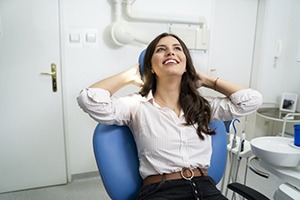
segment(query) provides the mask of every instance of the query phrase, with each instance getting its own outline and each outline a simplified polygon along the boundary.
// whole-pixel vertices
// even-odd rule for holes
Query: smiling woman
[[[260,105],[262,101],[260,93],[252,89],[246,88],[196,71],[188,49],[184,43],[178,36],[167,33],[163,33],[155,38],[149,45],[146,50],[143,63],[143,81],[141,77],[138,64],[127,70],[97,82],[81,92],[78,101],[81,108],[97,121],[106,124],[127,125],[133,134],[137,148],[140,164],[139,171],[144,183],[138,195],[138,199],[196,199],[201,197],[205,199],[226,199],[220,192],[206,170],[210,165],[210,160],[212,152],[211,145],[211,136],[215,131],[209,129],[209,123],[214,120],[228,121],[248,114],[256,110]],[[121,97],[114,96],[114,93],[129,84],[134,84],[142,87],[139,93]],[[206,87],[221,92],[226,98],[203,97],[198,90],[199,87]],[[184,179],[192,174],[192,178],[188,182]],[[204,194],[200,191],[204,186],[206,189]],[[183,171],[188,174],[180,175]]]
[[[163,79],[158,78],[164,76],[179,76],[181,77],[185,71],[186,61],[186,57],[183,51],[183,48],[176,38],[172,37],[173,36],[169,36],[161,39],[157,45],[151,60],[153,73],[156,73],[158,82]]]

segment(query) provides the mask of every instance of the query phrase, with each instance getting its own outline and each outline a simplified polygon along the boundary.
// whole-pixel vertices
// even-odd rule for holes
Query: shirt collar
[[[152,104],[156,107],[161,108],[155,101],[153,96],[153,92],[151,89],[148,94],[145,98],[145,102],[150,102]],[[184,114],[183,110],[181,109],[180,113],[180,117],[182,117]]]
[[[145,101],[152,103],[155,107],[160,107],[155,101],[154,99],[153,92],[151,89],[148,94],[145,98]]]

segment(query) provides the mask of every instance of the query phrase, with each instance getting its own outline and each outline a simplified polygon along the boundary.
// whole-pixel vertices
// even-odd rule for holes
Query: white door
[[[59,28],[59,0],[0,0],[0,193],[4,192],[45,186],[66,183],[66,169],[65,146],[63,127],[62,100],[60,59]],[[41,75],[41,72],[51,72],[51,63],[55,63],[57,67],[57,92],[52,91],[52,78],[48,75]]]
[[[250,86],[250,82],[252,66],[253,52],[254,47],[257,16],[258,0],[216,0],[214,7],[214,12],[213,32],[210,49],[211,58],[211,66],[213,66],[213,74],[220,77],[237,83],[246,86]]]
[[[246,86],[250,86],[250,82],[252,70],[252,63],[254,47],[258,7],[258,0],[215,0],[214,2],[213,27],[213,33],[210,48],[210,66],[213,66],[210,69],[210,73],[223,79],[231,81]],[[238,132],[239,133],[245,130],[246,125],[245,121],[245,117],[240,118],[241,123],[236,123]],[[252,121],[247,119],[250,125]]]

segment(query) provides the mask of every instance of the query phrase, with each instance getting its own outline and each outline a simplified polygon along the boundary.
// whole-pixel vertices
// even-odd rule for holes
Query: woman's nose
[[[173,51],[174,50],[168,50],[166,55],[168,56],[172,56],[175,55]]]

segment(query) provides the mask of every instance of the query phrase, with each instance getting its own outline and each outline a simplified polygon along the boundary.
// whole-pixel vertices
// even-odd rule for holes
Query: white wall
[[[300,14],[299,10],[300,8],[300,2],[297,0],[278,0],[274,1],[268,0],[266,9],[263,41],[261,54],[259,59],[260,63],[256,66],[259,70],[260,76],[256,83],[260,91],[263,93],[265,101],[275,101],[280,102],[281,94],[284,92],[290,92],[300,94],[300,81],[299,77],[300,71],[300,63],[296,61],[297,46],[300,39],[300,28],[299,24]],[[281,39],[283,42],[282,52],[277,61],[276,67],[274,64],[274,53],[277,39]],[[299,100],[297,110],[300,111]]]
[[[205,71],[212,74],[247,86],[251,86],[260,90],[267,101],[278,101],[282,92],[286,91],[299,93],[299,63],[293,62],[295,55],[296,44],[295,40],[299,40],[299,28],[297,24],[299,5],[299,1],[295,0],[286,1],[282,0],[271,1],[267,0],[254,1],[240,0],[200,0],[177,1],[175,5],[172,0],[158,1],[139,0],[134,3],[133,8],[144,12],[158,12],[187,15],[200,15],[206,17],[211,34],[211,44],[208,53],[192,52],[197,69]],[[110,39],[108,27],[113,19],[113,8],[111,0],[102,1],[96,0],[61,0],[62,22],[63,76],[64,84],[65,116],[68,141],[69,173],[74,174],[92,171],[96,170],[92,147],[92,136],[96,123],[78,108],[76,98],[81,89],[93,83],[98,80],[126,69],[136,63],[139,52],[144,49],[144,45],[136,44],[119,47],[113,44]],[[70,45],[67,40],[69,32],[84,32],[95,28],[98,32],[98,41],[97,46],[77,45]],[[145,23],[129,21],[133,26],[153,37],[164,31],[168,31],[168,23]],[[284,45],[282,54],[279,58],[275,69],[273,65],[274,42],[281,37]],[[255,27],[257,2],[264,2],[265,8],[260,15],[259,26]],[[118,94],[125,94],[139,90],[135,87],[127,87]],[[255,51],[260,52],[252,61],[252,54],[254,46],[254,39],[258,40]],[[210,68],[217,68],[217,72],[211,72]],[[249,118],[250,123],[253,123],[253,119]],[[250,131],[249,138],[254,134]],[[255,36],[255,28],[256,32],[260,34]],[[184,13],[184,9],[190,12]]]
[[[113,21],[113,10],[112,1],[108,0],[104,1],[94,0],[61,0],[62,21],[63,77],[64,84],[65,114],[66,126],[68,142],[69,168],[69,174],[75,174],[97,170],[96,169],[92,148],[92,136],[96,123],[78,108],[76,98],[82,88],[86,87],[100,79],[124,70],[136,63],[139,52],[146,47],[139,44],[128,45],[123,47],[118,47],[110,41],[108,25]],[[133,8],[140,11],[151,12],[158,12],[182,15],[199,15],[204,16],[207,20],[209,29],[211,29],[211,46],[207,53],[192,51],[193,58],[197,69],[249,86],[250,77],[252,52],[254,38],[254,33],[257,1],[237,0],[228,0],[225,2],[222,0],[197,0],[177,1],[175,5],[171,0],[160,1],[160,0],[149,1],[145,0],[139,0],[134,3]],[[68,33],[84,32],[90,29],[98,31],[98,42],[96,47],[87,46],[86,44],[74,45],[68,43]],[[131,22],[134,28],[144,31],[152,37],[154,37],[160,33],[168,30],[168,24],[164,23],[151,23]],[[139,90],[134,87],[129,87],[118,93],[123,94]],[[236,76],[234,72],[242,70],[248,72]],[[212,66],[217,68],[216,72],[209,72]],[[190,11],[187,13],[183,12],[186,10]]]
[[[69,163],[69,174],[75,174],[97,170],[93,156],[92,145],[92,136],[96,123],[87,115],[80,110],[77,104],[76,99],[81,89],[103,78],[129,68],[137,62],[138,55],[145,46],[137,44],[118,47],[111,43],[108,31],[108,27],[112,21],[112,6],[111,1],[87,0],[61,0],[62,22],[63,75],[64,82],[66,130],[67,130]],[[189,5],[186,1],[172,7],[172,1],[137,1],[134,8],[137,9],[143,9],[147,8],[150,12],[174,12],[180,8],[180,11],[184,6],[189,11],[189,15],[200,13],[204,13],[209,22],[211,6],[211,2],[191,0]],[[99,33],[97,47],[91,47],[84,44],[80,45],[72,45],[68,43],[68,33],[84,32],[87,29],[97,29]],[[168,24],[163,24],[151,23],[145,24],[134,22],[133,26],[142,30],[153,37],[164,31],[168,31]],[[136,87],[129,87],[120,92],[120,94],[138,91]],[[167,11],[163,8],[168,8]]]
[[[299,77],[300,71],[300,63],[296,62],[297,46],[299,44],[300,36],[300,28],[299,24],[300,14],[300,0],[275,0],[277,1],[268,0],[263,3],[265,7],[260,16],[259,19],[260,24],[257,36],[257,41],[256,45],[258,48],[254,57],[253,71],[254,71],[251,82],[251,85],[257,88],[263,95],[265,102],[276,102],[280,104],[282,93],[286,92],[295,93],[300,96],[300,81]],[[256,127],[252,136],[269,135],[281,132],[282,127],[282,123],[277,123],[275,124],[271,121],[258,117]],[[277,39],[282,39],[283,45],[282,51],[275,66],[274,62],[274,53]],[[297,111],[300,112],[300,101],[298,97]],[[293,132],[292,124],[289,124],[288,132]]]
[[[300,94],[299,83],[300,62],[295,63],[297,48],[300,38],[300,29],[299,25],[300,13],[300,0],[196,0],[176,1],[176,5],[173,0],[155,0],[151,1],[145,0],[136,0],[133,8],[143,11],[190,15],[200,15],[206,17],[211,34],[210,50],[206,53],[192,51],[196,68],[201,70],[244,85],[256,88],[263,94],[265,101],[279,101],[282,92],[292,92]],[[64,115],[67,139],[67,151],[69,175],[97,170],[92,149],[92,136],[96,123],[91,118],[81,111],[77,104],[76,99],[81,89],[88,86],[98,80],[126,69],[135,64],[139,53],[146,46],[137,44],[118,47],[110,42],[108,25],[113,21],[112,0],[60,0],[61,20],[61,32],[62,64],[64,107]],[[79,44],[68,44],[68,33],[83,33],[97,30],[98,42],[91,46],[84,43]],[[130,22],[135,27],[153,37],[164,31],[168,31],[168,23],[152,23]],[[283,50],[275,68],[273,55],[275,42],[278,38],[283,40]],[[258,25],[255,36],[256,3],[260,1],[260,9]],[[139,90],[135,87],[127,87],[119,93],[124,94]],[[256,39],[254,58],[252,62],[252,55],[254,39]],[[211,72],[211,68],[217,68],[216,72]],[[298,103],[298,112],[300,105],[300,97]],[[250,131],[252,135],[257,136],[257,134]],[[188,9],[188,13],[183,12]]]

